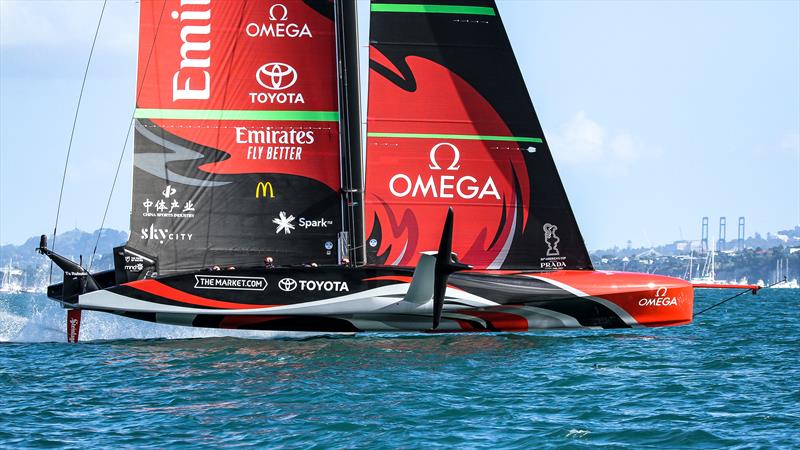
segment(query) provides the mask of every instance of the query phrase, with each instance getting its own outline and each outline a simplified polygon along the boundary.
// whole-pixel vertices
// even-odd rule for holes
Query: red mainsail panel
[[[161,272],[221,264],[257,262],[267,254],[282,263],[335,262],[335,252],[329,249],[341,227],[338,110],[335,41],[332,3],[324,0],[287,0],[276,2],[257,0],[142,0],[141,5],[135,148],[135,165],[130,246],[158,256]]]
[[[365,190],[365,220],[368,261],[383,264],[415,266],[422,251],[436,250],[448,207],[454,208],[454,250],[462,261],[477,268],[502,269],[591,269],[591,264],[494,1],[490,0],[465,0],[461,2],[378,0],[371,2],[370,58]]]

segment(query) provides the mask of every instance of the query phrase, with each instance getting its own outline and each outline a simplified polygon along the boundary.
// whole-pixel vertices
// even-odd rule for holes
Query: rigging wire
[[[103,216],[91,257],[87,272],[90,272],[92,267],[102,233],[118,178],[119,173],[126,149],[128,145],[133,127],[138,101],[144,86],[142,82],[136,94],[133,111],[130,116],[129,125],[119,158],[114,177],[105,208]],[[159,30],[162,22],[167,1],[164,0],[158,22],[155,30],[153,39],[144,70],[143,80],[146,77],[150,64]]]
[[[94,35],[88,59],[86,65],[80,90],[77,104],[73,120],[64,167],[61,183],[56,216],[55,221],[51,248],[55,249],[56,236],[63,196],[65,182],[76,126],[83,94],[92,58],[96,44],[105,9],[107,5],[107,0],[104,0]],[[53,260],[50,261],[49,283],[52,283]]]
[[[696,317],[725,303],[747,293],[752,291],[750,288],[736,294],[713,305],[706,308],[699,312],[693,315]],[[765,287],[759,289],[765,289],[770,288],[776,285],[787,281],[785,276],[784,279],[771,284]]]

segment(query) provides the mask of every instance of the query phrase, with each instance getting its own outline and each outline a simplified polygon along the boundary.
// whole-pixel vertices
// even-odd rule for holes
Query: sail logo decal
[[[558,227],[547,222],[543,227],[544,235],[544,240],[548,247],[546,254],[548,256],[560,256],[560,252],[558,248],[558,244],[560,240],[556,233]]]
[[[292,292],[299,288],[300,291],[309,292],[349,292],[349,287],[347,282],[339,281],[307,280],[297,280],[290,278],[283,278],[278,283],[278,287],[285,292]]]
[[[315,141],[314,130],[298,130],[293,128],[285,129],[275,129],[271,127],[256,128],[241,126],[235,128],[235,139],[237,144],[248,145],[246,156],[247,160],[269,160],[292,161],[302,159],[303,145],[312,145]]]
[[[255,194],[255,198],[267,198],[267,192],[269,192],[269,198],[273,198],[275,197],[273,189],[271,182],[259,182],[256,187]]]
[[[286,278],[282,278],[278,283],[279,288],[285,292],[289,292],[294,291],[297,287],[297,283],[294,279]]]
[[[468,200],[490,197],[500,200],[500,195],[493,178],[479,179],[470,175],[460,176],[456,174],[450,174],[446,172],[459,172],[461,168],[460,163],[461,153],[458,147],[451,143],[444,142],[434,145],[430,150],[428,168],[435,173],[426,176],[418,174],[414,177],[402,173],[393,175],[389,181],[389,190],[395,197],[402,198],[406,197],[437,198],[443,198],[447,199],[458,198]],[[447,164],[443,164],[447,153],[451,154],[451,159]]]
[[[283,92],[296,84],[299,78],[298,73],[295,68],[288,64],[280,62],[271,62],[263,65],[258,68],[255,75],[257,83],[270,92],[253,92],[249,93],[251,103],[256,104],[261,104],[272,103],[283,104],[287,103],[294,104],[304,104],[305,101],[302,93],[294,92]]]
[[[210,9],[198,10],[172,11],[170,17],[181,22],[180,35],[181,42],[180,51],[180,64],[172,79],[172,98],[173,102],[181,100],[206,100],[210,99],[211,75],[209,70],[211,66],[211,17],[210,0],[193,0],[191,5],[208,5]],[[180,2],[183,7],[184,2]]]
[[[276,230],[276,234],[279,234],[282,230],[286,234],[290,234],[295,227],[292,223],[295,218],[293,215],[286,215],[287,212],[281,211],[278,218],[273,219],[273,223],[277,225]]]
[[[544,233],[543,238],[544,242],[547,246],[546,257],[540,259],[540,268],[545,269],[561,269],[566,267],[566,257],[560,256],[560,251],[558,247],[560,240],[556,232],[559,228],[555,225],[549,223],[545,223],[542,228]]]
[[[289,88],[295,84],[298,76],[296,70],[291,66],[287,64],[278,62],[271,62],[261,66],[257,71],[256,77],[259,84],[269,90],[284,90]]]
[[[296,23],[289,20],[289,13],[288,9],[284,4],[276,3],[269,7],[267,18],[269,22],[265,23],[250,22],[245,27],[245,32],[248,37],[255,38],[296,38],[313,37],[312,33],[307,23]]]
[[[165,228],[156,228],[154,224],[152,224],[147,228],[142,228],[141,230],[140,239],[149,241],[150,240],[158,241],[161,245],[168,241],[191,241],[192,239],[193,233],[178,233]]]
[[[662,286],[658,288],[656,292],[656,296],[652,298],[643,298],[639,300],[638,305],[641,306],[677,306],[678,302],[676,297],[669,297],[667,288]]]
[[[153,201],[150,197],[146,197],[141,206],[146,210],[141,214],[143,217],[176,218],[193,218],[195,215],[195,205],[190,199],[184,202],[180,201],[175,197],[177,190],[169,184],[161,193],[163,198]]]
[[[272,222],[276,225],[276,234],[280,234],[282,232],[285,234],[290,234],[297,227],[306,230],[310,228],[327,228],[333,225],[333,221],[321,217],[313,219],[309,219],[302,217],[299,219],[296,225],[294,224],[295,216],[290,214],[288,216],[285,211],[281,211],[278,217],[274,218]]]
[[[125,255],[123,269],[129,272],[140,272],[144,269],[145,265],[145,261],[143,257],[136,255],[135,256]]]
[[[286,6],[282,4],[278,3],[273,5],[269,8],[269,21],[278,21],[285,22],[288,18],[288,10]],[[277,10],[279,18],[275,16]]]
[[[264,291],[268,284],[265,278],[261,277],[225,276],[203,275],[195,275],[196,283],[194,287],[198,289],[214,289],[235,290],[258,291]]]
[[[162,190],[162,195],[166,198],[168,198],[173,195],[177,192],[175,188],[174,189],[171,185],[167,185],[163,191]]]

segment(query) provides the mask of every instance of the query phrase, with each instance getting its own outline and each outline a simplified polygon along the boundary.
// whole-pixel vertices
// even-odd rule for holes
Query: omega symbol
[[[272,5],[269,10],[269,19],[272,21],[283,21],[287,20],[288,16],[288,11],[286,6],[282,4],[278,3],[279,4]],[[280,16],[276,15],[276,10],[282,14]]]
[[[449,143],[440,143],[432,147],[430,151],[430,159],[431,163],[429,166],[430,169],[437,170],[442,170],[437,161],[436,157],[438,149],[443,146],[446,146],[451,148],[453,152],[453,160],[449,167],[445,170],[450,171],[458,170],[461,167],[458,165],[460,158],[460,152],[458,148],[454,145]]]

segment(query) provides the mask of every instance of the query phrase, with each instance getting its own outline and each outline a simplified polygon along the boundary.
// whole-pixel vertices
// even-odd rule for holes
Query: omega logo
[[[492,197],[498,200],[501,198],[494,181],[492,177],[481,179],[471,175],[462,176],[439,174],[426,176],[417,175],[413,178],[409,175],[400,173],[393,175],[389,181],[389,191],[396,197],[401,198],[405,197],[440,198],[482,199],[486,197]],[[443,142],[435,145],[431,149],[429,155],[430,160],[429,169],[440,172],[460,171],[460,150],[452,143]],[[442,147],[452,150],[452,161],[444,170],[436,158],[440,156]]]
[[[285,5],[279,3],[270,7],[269,12],[269,19],[273,21],[286,21],[288,17],[288,11]],[[279,18],[275,13],[277,9],[279,11],[282,13]]]

